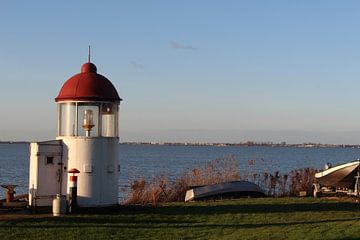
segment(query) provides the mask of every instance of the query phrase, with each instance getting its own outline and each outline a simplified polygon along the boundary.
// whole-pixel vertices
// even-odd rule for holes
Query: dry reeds
[[[197,166],[192,169],[183,171],[181,175],[170,182],[165,173],[160,174],[152,179],[151,181],[147,182],[143,179],[138,180],[133,183],[131,187],[131,191],[127,199],[123,204],[156,204],[160,202],[175,201],[183,201],[187,190],[191,187],[207,185],[239,180],[240,176],[238,165],[234,156],[230,155],[228,158],[217,159],[205,163],[204,166]]]
[[[157,176],[153,177],[151,181],[147,182],[143,179],[138,180],[133,183],[131,187],[131,191],[128,198],[126,199],[125,204],[152,204],[154,205],[160,202],[164,202],[169,200],[169,195],[171,191],[171,185],[169,188],[169,182],[167,176],[164,174],[160,174]]]
[[[308,195],[309,194],[310,194],[312,189],[312,185],[314,181],[315,171],[316,173],[315,169],[309,168],[305,168],[303,169],[298,169],[291,171],[290,176],[290,185],[289,194],[292,196],[298,195],[299,191],[306,191]]]
[[[199,186],[208,185],[241,180],[239,166],[233,154],[225,158],[217,159],[207,162],[202,166],[197,166],[191,169],[185,170],[177,177],[170,181],[166,174],[162,173],[154,177],[148,182],[143,179],[139,179],[132,184],[130,193],[124,204],[151,204],[155,205],[161,202],[166,202],[183,201],[187,190],[192,187]],[[299,191],[305,191],[310,194],[312,184],[314,179],[315,170],[310,168],[298,169],[292,171],[288,174],[282,174],[278,171],[272,174],[267,172],[258,173],[252,171],[251,173],[247,172],[243,172],[242,180],[251,180],[259,185],[268,196],[279,197],[290,196],[294,196],[298,195]],[[252,160],[247,163],[254,166],[255,160]]]

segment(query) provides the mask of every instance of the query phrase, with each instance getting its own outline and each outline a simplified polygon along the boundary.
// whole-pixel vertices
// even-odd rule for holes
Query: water
[[[201,165],[205,162],[219,158],[224,158],[230,155],[234,155],[239,165],[240,171],[252,173],[257,172],[261,173],[266,171],[270,173],[277,171],[285,173],[297,168],[301,168],[310,167],[320,169],[329,161],[334,165],[354,160],[360,158],[360,148],[307,148],[285,147],[242,147],[228,146],[224,147],[204,146],[170,146],[148,145],[119,145],[121,170],[119,182],[120,190],[119,195],[121,200],[125,198],[130,185],[133,181],[140,178],[149,179],[153,176],[159,173],[165,173],[171,178],[179,175],[184,169],[188,169],[197,165]],[[28,188],[29,148],[29,144],[0,144],[0,184],[12,183],[19,185],[16,189],[18,193],[26,193]],[[249,160],[255,160],[255,165],[249,165]],[[0,190],[0,198],[4,198],[4,191]]]
[[[26,193],[27,191],[29,167],[29,144],[0,144],[0,185],[7,184],[15,184],[19,186],[15,190],[18,194]],[[4,198],[5,189],[0,188],[0,198]]]

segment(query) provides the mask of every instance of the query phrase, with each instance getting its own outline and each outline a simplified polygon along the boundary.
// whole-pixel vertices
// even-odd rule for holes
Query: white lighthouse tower
[[[81,72],[68,79],[63,85],[55,100],[58,106],[58,131],[56,140],[31,144],[30,171],[29,185],[30,191],[30,205],[50,205],[52,201],[43,200],[47,197],[57,194],[69,194],[69,188],[70,184],[68,170],[74,168],[79,170],[77,186],[77,202],[80,207],[106,206],[118,203],[118,180],[120,168],[118,160],[118,110],[121,99],[112,83],[105,77],[97,73],[97,67],[90,61],[82,65]]]

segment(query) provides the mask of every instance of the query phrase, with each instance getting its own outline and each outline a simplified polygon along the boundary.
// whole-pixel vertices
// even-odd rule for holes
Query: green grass
[[[211,202],[189,203],[178,203],[166,204],[160,207],[120,207],[108,213],[67,215],[61,218],[49,217],[0,221],[0,233],[3,239],[131,239],[277,239],[360,239],[360,204],[353,202],[339,202],[322,199],[296,198],[265,198],[263,199],[246,199]]]

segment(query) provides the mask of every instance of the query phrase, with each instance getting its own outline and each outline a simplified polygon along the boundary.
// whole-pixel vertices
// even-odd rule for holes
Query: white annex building
[[[58,106],[58,131],[56,139],[51,141],[31,143],[30,148],[29,200],[30,206],[51,206],[53,198],[58,194],[63,195],[69,195],[69,175],[68,170],[75,168],[79,170],[77,186],[77,202],[80,207],[105,206],[118,204],[118,182],[120,167],[118,159],[118,110],[121,99],[112,83],[106,78],[98,73],[95,65],[89,61],[82,66],[80,73],[75,75],[65,82],[55,100]]]

